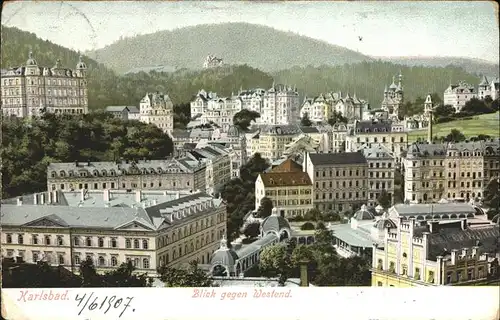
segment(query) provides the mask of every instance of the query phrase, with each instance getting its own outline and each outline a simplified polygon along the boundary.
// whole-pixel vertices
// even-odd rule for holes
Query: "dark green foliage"
[[[257,237],[260,233],[260,223],[258,222],[253,222],[251,223],[250,223],[245,227],[243,232],[246,237],[249,238],[253,238]]]
[[[210,287],[214,286],[213,281],[206,272],[198,268],[196,261],[192,261],[187,269],[179,269],[163,266],[158,269],[158,273],[160,274],[160,280],[165,283],[165,287]]]
[[[273,205],[272,200],[267,197],[263,197],[260,202],[260,206],[257,213],[259,218],[265,218],[271,215],[272,213]]]
[[[172,154],[173,144],[169,136],[155,126],[134,121],[122,121],[104,113],[92,113],[87,115],[75,117],[69,116],[56,116],[52,114],[46,114],[41,118],[33,119],[29,122],[14,118],[2,121],[2,194],[3,198],[46,190],[46,175],[47,165],[52,162],[95,161],[113,161],[121,158],[129,160],[156,159],[163,159]]]
[[[309,118],[309,117],[308,113],[305,113],[301,119],[301,123],[300,121],[301,126],[303,126],[307,127],[312,126],[312,122],[311,121]]]
[[[485,194],[484,203],[488,208],[488,218],[491,219],[500,212],[500,185],[498,179],[491,179],[486,187]]]
[[[244,109],[236,113],[233,117],[233,124],[237,127],[243,132],[248,131],[249,128],[252,122],[254,122],[258,117],[259,119],[260,115],[258,112],[246,109]]]
[[[391,204],[392,199],[388,192],[384,189],[383,189],[377,199],[378,204],[385,208],[389,208]]]
[[[315,225],[314,224],[310,222],[307,222],[303,224],[302,223],[301,230],[313,230],[315,229]]]
[[[452,129],[450,133],[445,137],[444,136],[443,141],[448,142],[458,142],[465,141],[466,139],[465,135],[463,133],[456,129]]]
[[[328,123],[333,126],[333,125],[341,123],[347,124],[348,120],[346,117],[344,117],[341,113],[334,110],[333,111],[331,116],[328,120]]]

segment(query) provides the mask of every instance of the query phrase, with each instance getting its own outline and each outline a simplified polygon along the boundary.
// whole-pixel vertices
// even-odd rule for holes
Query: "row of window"
[[[341,198],[339,192],[336,192],[335,195],[335,199],[354,199],[359,199],[360,195],[360,192],[355,192],[354,195],[356,196],[353,198],[353,193],[351,192],[349,192],[347,193],[348,197],[346,197],[346,192],[343,192]],[[327,193],[323,193],[317,192],[316,195],[316,200],[319,200],[320,198],[320,193],[321,195],[321,199],[326,199],[326,197]],[[367,197],[366,196],[366,192],[364,190],[362,193],[361,191],[362,197],[363,198]],[[333,199],[333,193],[328,193],[329,196],[328,199]]]
[[[137,169],[138,173],[146,174],[154,174],[173,173],[177,173],[178,169],[165,169],[159,168],[155,169],[151,168],[149,169],[143,168],[141,169]],[[61,170],[59,172],[59,177],[63,178],[67,176],[72,177],[77,176],[72,169],[68,172]],[[104,170],[100,171],[95,170],[91,173],[95,177],[103,176],[104,177],[108,176],[108,171]],[[80,177],[86,177],[89,173],[86,171],[80,171],[79,174]],[[117,176],[116,170],[112,169],[109,172],[109,176]],[[50,177],[55,178],[58,176],[56,171],[52,171]],[[118,170],[123,174],[127,174],[127,172],[123,169]]]
[[[384,143],[388,142],[386,138],[387,137],[382,137],[382,138],[380,142]],[[404,137],[400,137],[399,141],[400,143],[404,143],[405,141]],[[373,140],[374,143],[379,143],[379,141],[377,137],[374,137]],[[391,137],[391,142],[394,143],[396,142],[396,138],[395,137]],[[356,142],[359,143],[361,143],[361,138],[359,137],[358,136]],[[367,137],[365,137],[365,141],[363,142],[367,143],[369,142],[369,138]],[[376,127],[374,132],[377,132]],[[357,132],[360,133],[359,128]],[[383,129],[382,131],[384,131],[385,128],[381,128]],[[364,132],[368,132],[370,131],[366,131]],[[368,128],[367,130],[369,130]]]
[[[43,236],[43,243],[37,234],[33,234],[31,237],[31,244],[34,245],[44,244],[45,245],[53,245],[64,246],[65,244],[64,237],[60,235],[56,236],[55,242],[53,242],[53,236],[47,235]],[[132,244],[134,249],[141,249],[141,242],[142,244],[142,249],[147,250],[149,246],[148,239],[133,239],[127,238],[125,241],[125,248],[132,248]],[[82,242],[80,237],[73,237],[73,246],[82,246],[83,243],[88,247],[94,247],[95,245],[94,241],[92,237],[87,237]],[[108,242],[108,247],[114,248],[118,248],[117,242],[117,238],[111,238]],[[97,237],[97,247],[105,247],[105,242],[103,237]],[[17,238],[17,244],[24,244],[24,235],[18,233]],[[13,243],[13,234],[6,234],[6,243],[11,244]]]
[[[361,187],[359,186],[365,187],[366,185],[366,181],[364,180],[358,180],[354,180],[354,183],[355,187]],[[342,181],[342,187],[345,188],[346,188],[348,184],[348,187],[353,187],[353,180],[348,180],[350,181]],[[321,185],[322,188],[327,188],[327,186],[326,181],[323,181]],[[329,181],[329,188],[333,188],[333,181]],[[336,181],[336,188],[340,188],[340,181]],[[315,183],[316,188],[320,188],[320,183],[318,182]],[[361,181],[361,185],[360,182],[360,181]]]
[[[335,174],[333,173],[334,171],[330,170],[329,172],[329,176],[331,177],[335,175],[337,177],[342,176],[350,176],[348,177],[355,176],[365,176],[365,169],[360,170],[358,169],[354,171],[352,170],[345,170],[339,171],[341,170],[335,170]],[[316,171],[315,175],[317,179],[318,178],[321,176],[324,177],[326,177],[326,171]],[[348,173],[348,175],[345,174]]]

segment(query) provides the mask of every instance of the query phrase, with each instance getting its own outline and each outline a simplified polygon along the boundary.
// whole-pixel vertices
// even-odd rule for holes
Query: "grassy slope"
[[[493,114],[486,114],[477,116],[472,119],[464,120],[456,120],[451,122],[434,125],[433,132],[434,136],[445,136],[449,134],[453,128],[462,132],[467,137],[478,136],[476,135],[482,134],[499,137],[499,125],[500,115],[498,112]],[[414,130],[409,133],[409,142],[413,142],[420,138],[427,138],[427,129],[423,130]]]

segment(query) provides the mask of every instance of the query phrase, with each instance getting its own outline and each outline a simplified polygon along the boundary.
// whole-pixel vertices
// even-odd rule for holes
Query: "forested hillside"
[[[475,85],[479,83],[479,78],[466,72],[460,67],[411,67],[380,61],[365,62],[349,65],[345,65],[333,67],[329,66],[297,68],[280,71],[272,74],[277,82],[296,84],[299,91],[305,93],[309,96],[313,96],[322,92],[333,91],[349,92],[352,96],[355,92],[358,98],[367,99],[373,107],[379,107],[383,97],[383,93],[385,85],[389,86],[392,81],[392,76],[396,76],[402,71],[405,100],[414,100],[418,97],[424,97],[429,93],[437,93],[442,96],[444,91],[452,81],[463,80]]]

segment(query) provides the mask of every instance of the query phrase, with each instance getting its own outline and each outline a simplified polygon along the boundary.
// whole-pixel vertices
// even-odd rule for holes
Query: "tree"
[[[321,220],[322,214],[320,210],[316,208],[311,208],[313,209],[308,210],[304,216],[304,220],[317,221]]]
[[[259,174],[263,172],[271,166],[268,160],[262,157],[260,153],[255,153],[249,160],[247,163],[240,168],[240,177],[244,182],[254,184]]]
[[[495,100],[491,102],[490,109],[491,107],[492,111],[497,112],[500,110],[499,105],[500,107],[500,98],[499,98],[495,99]]]
[[[40,261],[34,264],[28,263],[16,263],[13,258],[2,258],[2,286],[5,288],[61,288],[80,287],[82,283],[81,278],[75,275],[68,270],[61,266],[53,267],[44,261]]]
[[[310,119],[309,120],[309,116],[308,113],[304,113],[303,117],[301,119],[301,126],[303,126],[308,127],[312,125],[312,123]]]
[[[236,113],[233,117],[233,124],[237,127],[242,131],[244,132],[248,131],[250,126],[253,121],[254,123],[256,119],[260,117],[260,115],[258,112],[246,109],[244,109]]]
[[[484,198],[483,202],[488,208],[487,214],[489,219],[492,219],[496,214],[500,213],[500,185],[498,179],[492,178],[488,183],[485,190],[484,194]]]
[[[378,204],[382,206],[383,208],[387,208],[390,207],[392,199],[388,192],[384,189],[383,189],[377,199]]]
[[[301,230],[313,230],[315,229],[315,225],[314,224],[310,222],[307,222],[303,224],[302,223]]]
[[[153,279],[144,274],[133,274],[136,269],[133,265],[131,261],[121,264],[118,269],[108,272],[104,275],[105,287],[151,287]]]
[[[334,125],[338,123],[342,123],[347,124],[348,120],[348,119],[341,114],[341,113],[334,110],[333,110],[332,114],[328,120],[328,123],[333,126]]]
[[[438,105],[434,110],[433,114],[435,118],[450,117],[452,117],[455,113],[455,109],[453,106],[449,105]]]
[[[253,222],[251,223],[250,223],[245,227],[243,231],[244,235],[248,238],[253,238],[257,237],[260,233],[260,223],[258,222]]]
[[[210,287],[214,286],[213,280],[211,278],[206,272],[198,268],[196,261],[194,261],[189,264],[189,267],[185,269],[163,266],[158,269],[159,277],[160,280],[165,283],[166,287]]]
[[[446,142],[458,142],[465,141],[466,139],[465,135],[463,133],[456,129],[452,129],[450,133],[446,136],[445,136],[443,140]]]
[[[493,110],[486,105],[485,101],[477,99],[478,98],[472,98],[472,99],[466,102],[464,106],[461,110],[461,114],[468,115],[474,115],[487,113],[491,113]]]
[[[105,287],[105,282],[102,275],[99,275],[96,270],[92,259],[89,258],[83,261],[82,261],[79,268],[80,274],[82,277],[82,287]]]
[[[259,209],[258,210],[258,217],[261,218],[265,218],[271,215],[272,214],[273,204],[272,200],[267,197],[263,197],[261,200]]]

